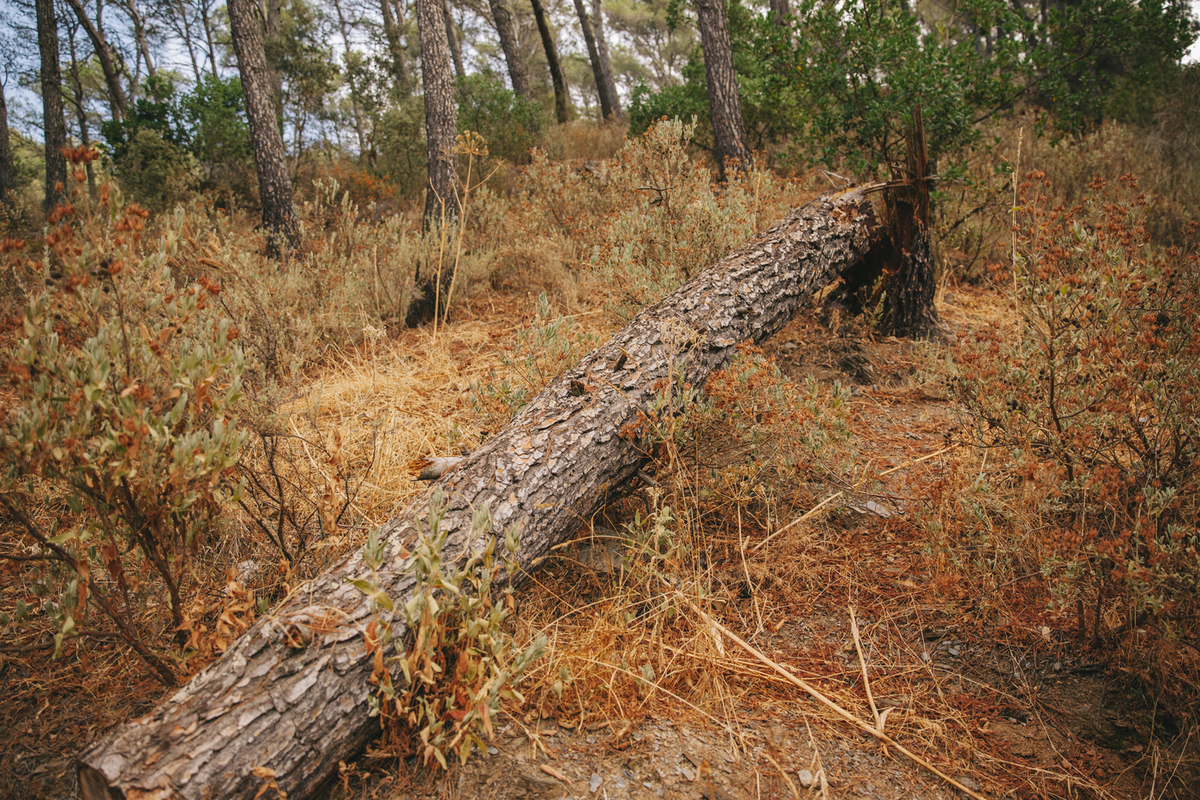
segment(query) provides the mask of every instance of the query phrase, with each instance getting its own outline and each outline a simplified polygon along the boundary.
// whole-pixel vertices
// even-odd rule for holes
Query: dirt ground
[[[945,482],[962,423],[945,388],[922,380],[922,371],[939,353],[936,344],[919,352],[898,340],[864,341],[837,319],[799,319],[766,347],[789,376],[852,386],[851,433],[878,473],[897,467],[866,491],[850,491],[778,550],[763,548],[753,563],[713,562],[730,602],[721,618],[758,653],[874,727],[871,699],[894,739],[977,797],[1035,797],[1190,798],[1200,796],[1200,756],[1185,732],[1077,638],[1069,623],[1038,607],[978,596],[930,551],[918,524]],[[855,727],[727,639],[717,646],[745,665],[746,679],[730,681],[709,707],[652,696],[625,717],[608,707],[546,717],[533,710],[502,720],[487,753],[443,775],[367,753],[326,789],[327,800],[358,798],[666,798],[714,800],[787,797],[912,799],[968,797],[968,793]],[[89,665],[56,665],[47,673],[39,650],[0,654],[0,799],[75,797],[72,757],[112,724],[147,711],[157,696],[156,686],[119,670],[119,682],[79,681],[74,672]],[[941,306],[950,333],[972,322],[961,306],[980,307],[984,299],[948,296]],[[546,566],[546,581],[566,580],[571,569],[567,561]]]

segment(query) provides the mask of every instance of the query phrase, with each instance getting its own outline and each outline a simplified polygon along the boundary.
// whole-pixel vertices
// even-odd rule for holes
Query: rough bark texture
[[[929,230],[929,189],[932,166],[928,159],[921,108],[916,107],[912,124],[906,133],[907,159],[905,164],[894,169],[892,179],[884,188],[884,225],[887,231],[864,261],[864,267],[830,294],[831,301],[843,303],[852,314],[875,308],[879,313],[879,333],[905,337],[922,338],[935,334],[940,324],[933,301],[936,287],[935,267]]]
[[[593,0],[593,20],[598,51],[606,85],[613,108],[613,113],[618,117],[622,117],[623,113],[618,92],[616,88],[613,69],[606,42],[602,6],[602,0]]]
[[[16,190],[14,160],[9,133],[7,108],[3,85],[0,83],[0,204],[10,204],[14,202]]]
[[[608,86],[605,81],[604,73],[593,28],[585,6],[583,0],[573,0],[589,56],[589,60],[597,90],[601,111],[601,119],[608,119],[614,112],[611,100],[608,93]]]
[[[443,220],[452,221],[457,215],[457,180],[453,148],[456,134],[456,113],[453,81],[442,4],[439,0],[418,0],[415,4],[421,50],[428,162],[428,178],[424,214],[426,230]]]
[[[538,0],[531,0],[531,4],[549,67],[555,98],[555,110],[557,122],[561,124],[567,122],[569,118],[569,103],[564,75],[553,38],[542,3]]]
[[[450,505],[442,527],[452,532],[442,555],[445,562],[458,563],[484,542],[468,540],[473,510],[489,505],[495,534],[515,523],[523,533],[517,559],[523,572],[532,570],[554,545],[572,535],[610,498],[621,494],[647,460],[639,426],[667,380],[677,379],[699,386],[745,342],[759,342],[778,331],[813,294],[859,263],[879,228],[870,203],[859,192],[822,197],[797,210],[653,306],[542,391],[506,427],[438,481]],[[238,639],[220,661],[209,666],[147,716],[110,732],[79,759],[82,796],[87,799],[253,798],[265,782],[251,770],[266,767],[291,800],[302,800],[375,734],[378,724],[366,715],[372,665],[362,638],[371,614],[361,592],[347,582],[370,574],[358,552],[297,592]],[[379,584],[400,608],[413,588],[405,560],[427,507],[419,501],[383,527],[387,561],[377,572]],[[392,618],[395,642],[404,642],[403,618]]]
[[[746,138],[732,56],[732,51],[724,0],[697,0],[698,24],[703,52],[719,179],[725,181],[727,167],[742,171],[750,166],[751,160]]]
[[[45,191],[44,204],[47,209],[53,208],[58,202],[66,200],[67,166],[62,150],[67,145],[62,93],[62,78],[60,66],[56,19],[53,0],[35,0],[38,41],[40,53],[40,80],[42,92],[45,141]]]
[[[404,96],[408,94],[408,75],[404,60],[404,51],[400,27],[396,16],[392,11],[392,0],[380,0],[384,31],[388,46],[392,74],[394,81],[393,89],[396,96]]]
[[[489,0],[489,5],[504,55],[513,90],[517,95],[526,99],[533,99],[527,70],[519,49],[512,15],[505,0]]]
[[[229,0],[227,5],[233,42],[237,57],[243,90],[260,194],[263,224],[267,231],[267,252],[272,257],[279,257],[285,245],[294,248],[299,243],[299,231],[291,183],[286,163],[283,143],[277,122],[270,75],[265,56],[261,28],[250,0]]]
[[[454,223],[458,215],[459,206],[455,146],[456,130],[456,107],[442,0],[417,0],[415,4],[421,48],[428,165],[423,230],[428,233]],[[416,288],[406,313],[406,326],[415,327],[430,322],[445,305],[438,299],[446,294],[452,271],[444,268],[439,282],[436,268],[418,263],[414,277]]]
[[[127,111],[128,103],[111,47],[107,41],[102,28],[92,21],[83,5],[82,0],[68,0],[70,6],[92,43],[94,52],[101,67],[109,95],[110,105],[114,120],[119,121],[123,120]]]
[[[443,18],[445,26],[447,40],[456,76],[461,79],[466,77],[463,64],[460,43],[454,25],[450,7],[448,1],[444,0],[443,5]]]

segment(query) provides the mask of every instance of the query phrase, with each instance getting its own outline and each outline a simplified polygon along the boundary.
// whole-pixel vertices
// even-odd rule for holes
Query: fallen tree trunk
[[[650,405],[673,380],[699,386],[745,342],[760,342],[783,327],[814,294],[860,265],[882,231],[864,189],[822,197],[797,210],[635,318],[628,326],[541,392],[511,423],[438,481],[450,504],[442,527],[451,530],[443,560],[455,563],[480,544],[468,541],[473,510],[489,504],[495,533],[515,523],[523,531],[517,561],[527,570],[578,529],[613,495],[621,493],[648,459],[640,442]],[[224,655],[144,717],[110,732],[82,755],[79,764],[81,796],[88,799],[252,798],[271,780],[293,800],[308,796],[377,733],[377,721],[367,715],[372,667],[362,637],[372,613],[361,592],[347,581],[370,576],[358,552],[292,595],[237,640]],[[405,570],[407,549],[428,509],[419,502],[384,526],[386,564],[378,573],[379,586],[401,607],[413,587],[412,575]],[[404,622],[391,619],[396,642],[403,642]]]

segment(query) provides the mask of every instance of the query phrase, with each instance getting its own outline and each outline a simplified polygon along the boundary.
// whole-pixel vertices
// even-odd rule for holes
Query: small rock
[[[972,791],[978,791],[979,787],[978,783],[969,777],[965,776],[957,776],[956,780],[964,786]]]
[[[486,749],[489,755],[495,755],[499,754],[499,749],[494,746],[490,746]]]
[[[889,509],[873,500],[868,500],[866,504],[866,509],[871,512],[884,519],[890,518],[893,514]]]
[[[805,769],[798,772],[798,778],[802,786],[806,788],[812,787],[815,783],[815,778],[810,770]]]
[[[955,646],[951,646],[948,651],[950,655],[954,657],[958,657],[961,653],[961,648]]]
[[[680,773],[687,781],[691,782],[695,780],[696,774],[693,770],[685,766],[680,768]]]
[[[589,784],[589,789],[592,794],[596,793],[602,784],[602,779],[597,772],[592,774]]]

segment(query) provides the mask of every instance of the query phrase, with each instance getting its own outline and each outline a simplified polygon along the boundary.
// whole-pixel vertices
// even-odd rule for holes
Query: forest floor
[[[981,598],[965,563],[955,563],[930,542],[930,522],[971,462],[963,453],[962,421],[946,383],[936,376],[937,345],[917,353],[908,341],[861,339],[835,321],[801,317],[764,347],[789,377],[850,385],[849,433],[853,449],[869,461],[874,478],[867,489],[830,484],[826,494],[842,493],[821,511],[760,546],[747,534],[714,533],[708,559],[721,624],[747,644],[746,650],[710,624],[711,672],[693,670],[691,702],[651,690],[634,704],[617,698],[570,712],[531,701],[500,721],[487,753],[443,774],[370,750],[326,790],[328,800],[356,798],[729,798],[820,797],[921,798],[1004,797],[1192,798],[1200,781],[1200,755],[1194,742],[1139,693],[1134,680],[1108,671],[1104,657],[1079,640],[1072,619],[1049,612],[1043,598],[1016,585]],[[162,689],[130,668],[121,649],[96,641],[86,657],[49,662],[45,649],[0,654],[0,799],[74,797],[73,757],[100,733],[151,708]],[[519,593],[516,620],[552,613],[561,618],[604,598],[616,579],[604,570],[578,567],[584,556],[567,550]],[[994,295],[974,289],[942,294],[940,312],[951,334],[1002,312]],[[511,329],[515,301],[494,303],[470,322],[500,337]],[[962,788],[862,731],[877,726]],[[461,348],[462,369],[479,370],[474,348]],[[397,358],[419,346],[403,334],[394,342]],[[796,685],[793,678],[806,682],[842,714]],[[781,523],[807,509],[783,513]]]

